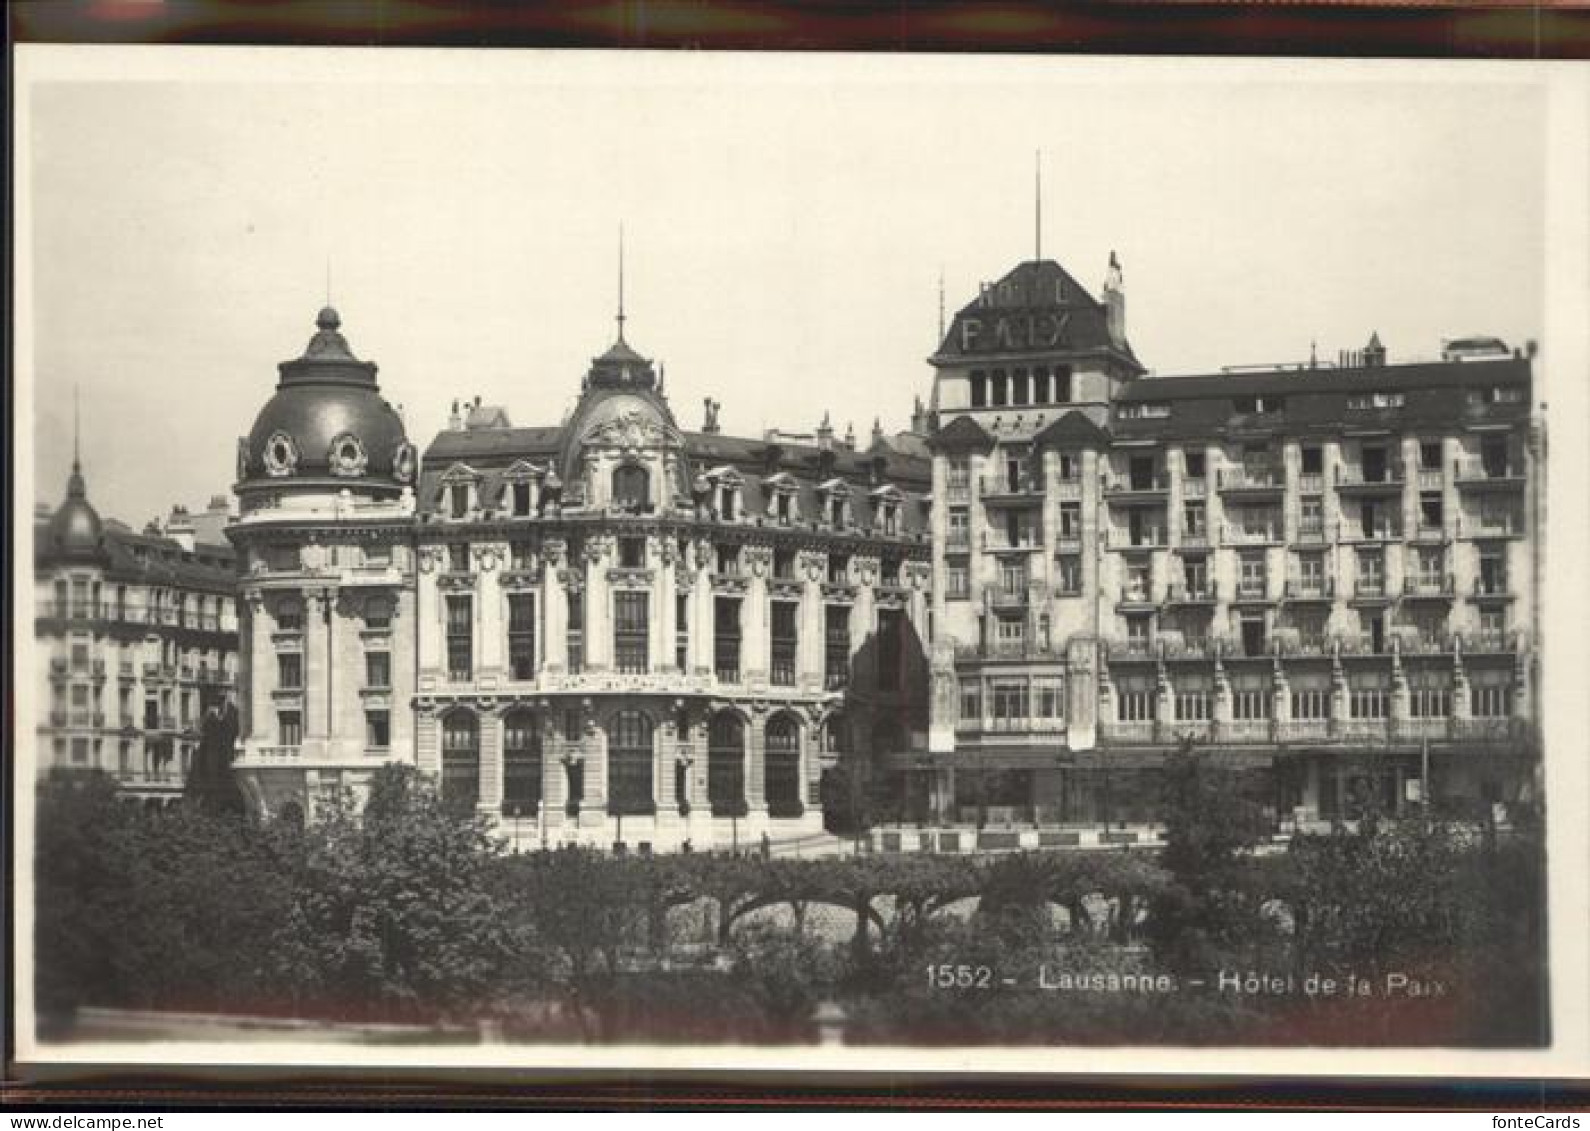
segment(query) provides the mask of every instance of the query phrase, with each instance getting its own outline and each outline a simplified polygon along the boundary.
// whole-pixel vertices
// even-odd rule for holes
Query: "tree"
[[[1160,860],[1171,881],[1156,901],[1149,934],[1160,958],[1177,973],[1211,970],[1230,946],[1252,939],[1256,910],[1235,896],[1241,887],[1233,883],[1233,866],[1240,854],[1256,845],[1269,829],[1262,807],[1245,793],[1241,777],[1228,768],[1213,764],[1188,739],[1166,765],[1163,801],[1166,845]]]
[[[426,1019],[466,1012],[485,1004],[508,956],[514,952],[515,936],[494,897],[492,867],[503,850],[480,816],[449,813],[434,788],[420,781],[411,767],[390,765],[376,771],[362,816],[346,795],[306,828],[304,869],[278,949],[278,973],[299,985],[315,1008],[341,1016],[375,1016]]]

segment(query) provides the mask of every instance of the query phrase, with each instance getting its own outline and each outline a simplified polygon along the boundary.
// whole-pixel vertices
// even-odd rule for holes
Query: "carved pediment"
[[[680,446],[681,442],[677,434],[653,416],[639,409],[629,409],[594,427],[586,436],[586,443],[615,447],[626,450],[672,446]]]
[[[462,462],[458,462],[451,465],[440,477],[439,482],[449,486],[457,484],[471,484],[481,482],[482,473]]]

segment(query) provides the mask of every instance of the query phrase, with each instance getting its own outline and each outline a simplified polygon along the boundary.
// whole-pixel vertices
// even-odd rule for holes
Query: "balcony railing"
[[[1169,490],[1169,477],[1164,472],[1146,477],[1110,477],[1105,480],[1104,492],[1107,497],[1122,495],[1161,493]]]
[[[1462,650],[1469,653],[1509,654],[1521,651],[1521,641],[1518,633],[1510,631],[1475,631],[1461,634],[1459,640]]]
[[[1472,593],[1474,597],[1505,597],[1513,595],[1507,577],[1478,577],[1473,580]]]
[[[1323,493],[1324,477],[1321,472],[1306,472],[1298,475],[1298,488],[1300,494],[1311,495],[1317,495]]]
[[[1404,474],[1401,466],[1389,465],[1378,474],[1368,473],[1362,468],[1345,465],[1338,465],[1335,470],[1335,481],[1337,488],[1357,488],[1399,490],[1404,486]]]
[[[1260,545],[1281,542],[1281,533],[1279,525],[1251,527],[1227,523],[1222,529],[1222,540],[1225,544],[1236,545]]]
[[[1235,587],[1235,599],[1241,601],[1260,601],[1269,599],[1268,579],[1262,578],[1256,579],[1239,579]]]
[[[946,548],[950,550],[966,550],[970,549],[972,542],[970,531],[965,529],[954,528],[947,531],[946,536]]]
[[[1138,530],[1135,534],[1128,528],[1105,528],[1104,533],[1105,544],[1112,549],[1148,549],[1163,548],[1168,544],[1166,529],[1159,527],[1151,527]]]
[[[1036,532],[1031,532],[1014,540],[1003,536],[984,533],[981,542],[982,549],[986,552],[998,553],[1003,552],[1031,552],[1042,548]]]
[[[1195,585],[1184,583],[1173,583],[1169,586],[1165,601],[1166,604],[1195,604],[1212,603],[1218,600],[1218,582],[1206,581]]]
[[[1134,639],[1120,640],[1105,640],[1104,647],[1107,657],[1112,660],[1137,660],[1153,658],[1160,653],[1155,641],[1148,639]]]
[[[1295,541],[1301,544],[1314,545],[1322,545],[1331,540],[1331,529],[1322,521],[1304,522],[1300,521],[1296,528]]]
[[[1149,605],[1157,603],[1153,595],[1152,584],[1144,582],[1140,584],[1128,582],[1121,586],[1118,602],[1124,605]]]
[[[997,585],[988,587],[985,591],[985,598],[989,605],[996,607],[1015,607],[1024,606],[1029,602],[1030,594],[1028,585],[1014,586]]]
[[[1208,480],[1202,477],[1183,479],[1181,484],[1183,497],[1189,499],[1197,499],[1206,498],[1208,491]]]
[[[1353,581],[1352,598],[1356,600],[1368,600],[1384,599],[1388,597],[1388,588],[1383,578],[1373,577],[1360,577]]]
[[[1352,526],[1348,528],[1345,540],[1367,542],[1384,542],[1400,540],[1402,536],[1402,528],[1398,525],[1388,523],[1366,527],[1361,525]]]
[[[720,683],[731,684],[738,684],[741,679],[741,673],[738,665],[717,664],[715,668],[715,676]]]
[[[1333,654],[1333,647],[1331,641],[1320,635],[1304,635],[1283,628],[1277,630],[1271,640],[1271,646],[1275,654],[1284,657],[1323,657]]]
[[[1139,721],[1112,721],[1102,724],[1102,730],[1107,741],[1124,742],[1154,742],[1156,737],[1156,723],[1152,720],[1143,720]]]
[[[1439,490],[1443,485],[1443,479],[1442,472],[1438,469],[1420,469],[1417,473],[1417,484],[1420,490]]]
[[[1435,577],[1412,575],[1404,577],[1403,592],[1404,597],[1428,597],[1437,598],[1454,596],[1455,590],[1455,579],[1451,574]]]
[[[1343,633],[1334,637],[1336,649],[1340,654],[1349,656],[1390,655],[1393,647],[1391,638],[1388,634],[1377,641],[1371,633]]]
[[[257,748],[257,757],[264,761],[288,761],[297,759],[301,752],[301,747],[297,745],[277,745]]]
[[[1285,580],[1283,588],[1283,599],[1291,601],[1329,601],[1334,599],[1335,593],[1334,577],[1307,578],[1289,577]]]
[[[969,482],[946,483],[945,493],[946,503],[952,504],[969,502],[971,497],[971,486]]]
[[[1230,642],[1217,637],[1161,637],[1162,655],[1167,659],[1210,659],[1230,654],[1232,647]]]
[[[1284,488],[1284,480],[1280,472],[1274,469],[1244,468],[1222,469],[1218,476],[1218,484],[1220,492],[1243,491],[1278,491]]]
[[[957,660],[973,660],[992,659],[1021,660],[1056,659],[1064,656],[1064,648],[1037,641],[1022,640],[1018,641],[994,641],[982,644],[956,644],[955,653]]]
[[[1044,492],[1042,482],[1027,476],[1020,476],[1013,480],[1005,476],[982,477],[979,483],[979,493],[983,499],[1002,498],[1011,498],[1040,495]]]
[[[1080,499],[1082,492],[1081,480],[1077,479],[1059,479],[1052,484],[1051,493],[1056,499],[1065,500],[1071,500]]]
[[[1209,547],[1209,536],[1206,528],[1193,531],[1183,530],[1180,534],[1178,543],[1182,548],[1201,549]]]
[[[61,656],[52,656],[50,659],[50,669],[52,673],[63,674],[69,670],[69,662],[67,657]]]
[[[1483,459],[1456,460],[1454,470],[1455,481],[1461,486],[1483,483],[1505,483],[1510,485],[1522,482],[1525,477],[1525,470],[1521,464],[1511,461],[1503,462],[1487,461]]]

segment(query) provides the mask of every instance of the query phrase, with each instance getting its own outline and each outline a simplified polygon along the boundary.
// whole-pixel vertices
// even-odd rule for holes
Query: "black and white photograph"
[[[1586,72],[1544,64],[274,48],[27,48],[16,80],[14,760],[17,1043],[36,1061],[1023,1067],[1529,1074],[1584,1061],[1586,758],[1584,723]]]

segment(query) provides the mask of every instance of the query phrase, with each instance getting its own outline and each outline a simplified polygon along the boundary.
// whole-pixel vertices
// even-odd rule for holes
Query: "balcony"
[[[1510,631],[1477,631],[1460,634],[1459,642],[1462,652],[1469,654],[1515,654],[1521,651],[1521,642],[1518,633]]]
[[[69,662],[67,658],[63,656],[52,656],[50,659],[50,671],[55,674],[62,675],[66,674],[69,669]]]
[[[1433,491],[1442,489],[1444,485],[1442,473],[1439,469],[1422,469],[1417,470],[1417,486],[1422,491]]]
[[[1262,545],[1277,544],[1281,542],[1280,525],[1248,526],[1227,523],[1222,528],[1222,543],[1228,545]]]
[[[1081,498],[1082,492],[1081,480],[1073,478],[1074,479],[1061,479],[1054,482],[1051,489],[1053,497],[1060,500],[1077,500]]]
[[[1454,471],[1455,483],[1459,489],[1486,490],[1517,490],[1524,486],[1526,479],[1525,470],[1521,464],[1512,461],[1502,462],[1482,459],[1456,460]]]
[[[1345,528],[1342,541],[1351,542],[1378,543],[1397,541],[1402,539],[1402,529],[1399,524],[1384,523],[1366,527],[1359,525]]]
[[[1108,743],[1153,743],[1156,738],[1156,723],[1152,720],[1141,720],[1137,721],[1114,721],[1101,724],[1102,735]]]
[[[971,498],[971,486],[969,482],[948,482],[945,489],[945,500],[947,504],[968,503]]]
[[[1181,484],[1183,498],[1188,499],[1201,499],[1207,497],[1208,491],[1208,480],[1202,477],[1183,479]]]
[[[1146,477],[1111,477],[1106,479],[1103,492],[1107,501],[1126,501],[1150,499],[1165,495],[1169,490],[1169,477],[1164,472]]]
[[[1218,637],[1175,637],[1167,634],[1161,637],[1162,655],[1166,660],[1211,660],[1231,653],[1231,643]]]
[[[50,725],[58,727],[67,725],[68,717],[68,713],[65,709],[59,708],[53,708],[49,713]]]
[[[261,761],[273,762],[290,761],[298,759],[302,748],[298,745],[260,746],[255,752],[255,757]]]
[[[1339,464],[1335,470],[1335,485],[1338,493],[1359,495],[1394,494],[1402,492],[1405,482],[1402,468],[1389,465],[1378,472]]]
[[[738,685],[741,681],[741,671],[737,665],[718,664],[714,669],[716,678],[719,683]]]
[[[1293,629],[1289,630],[1284,627],[1276,630],[1272,638],[1272,647],[1275,654],[1285,658],[1319,658],[1331,656],[1334,651],[1332,642],[1321,635],[1305,635]]]
[[[1464,540],[1511,539],[1524,536],[1525,530],[1522,515],[1485,515],[1478,520],[1460,515],[1457,521],[1457,538]]]
[[[1320,521],[1304,522],[1300,521],[1294,535],[1294,541],[1299,544],[1306,545],[1326,545],[1332,540],[1332,530],[1324,523]]]
[[[1324,483],[1324,475],[1319,472],[1305,472],[1298,475],[1298,490],[1301,495],[1323,495]]]
[[[1502,576],[1480,577],[1474,578],[1471,596],[1476,599],[1512,600],[1516,595],[1512,592],[1508,577]]]
[[[1165,606],[1190,606],[1215,604],[1218,600],[1218,583],[1206,581],[1195,585],[1190,585],[1184,582],[1171,584],[1164,600]]]
[[[1404,578],[1402,595],[1405,600],[1449,600],[1455,595],[1455,579],[1451,574],[1441,576],[1408,576]]]
[[[972,542],[970,531],[963,528],[953,528],[946,532],[945,544],[947,552],[969,552]]]
[[[1292,603],[1331,603],[1335,596],[1334,578],[1327,577],[1305,578],[1292,577],[1285,580],[1282,599]]]
[[[176,731],[178,727],[176,716],[163,714],[158,717],[159,725],[158,729],[164,731]]]
[[[1008,586],[1004,585],[990,586],[985,589],[985,600],[989,607],[1013,609],[1025,607],[1030,601],[1029,586],[1024,584],[1020,586]]]
[[[1106,656],[1111,661],[1150,661],[1156,659],[1161,651],[1152,639],[1106,640],[1103,645]]]
[[[1127,582],[1121,586],[1117,603],[1119,607],[1142,609],[1154,608],[1158,603],[1154,597],[1151,583],[1145,581],[1141,583]]]
[[[1276,468],[1225,468],[1218,473],[1218,489],[1222,495],[1243,496],[1251,498],[1275,496],[1284,491],[1284,478]]]
[[[1421,522],[1410,531],[1409,541],[1424,544],[1439,544],[1446,542],[1446,533],[1444,527],[1440,524]]]
[[[1216,741],[1241,744],[1266,743],[1274,741],[1275,723],[1270,718],[1244,719],[1217,723],[1215,727]]]
[[[1015,641],[1005,640],[979,644],[956,644],[955,656],[958,661],[1001,660],[1024,661],[1050,661],[1063,659],[1065,654],[1062,647],[1044,644],[1040,641],[1019,640]]]
[[[1377,641],[1373,635],[1368,633],[1344,633],[1334,637],[1335,650],[1342,656],[1390,656],[1392,652],[1392,643],[1389,635],[1383,636]]]
[[[1049,734],[1063,733],[1066,728],[1066,720],[1059,718],[1020,717],[984,717],[980,719],[964,719],[957,723],[956,730],[964,733],[1015,734],[1034,733]]]
[[[167,671],[162,664],[155,662],[146,662],[143,666],[143,674],[145,679],[154,679],[161,678]]]
[[[1367,602],[1372,603],[1385,602],[1390,599],[1390,593],[1383,577],[1361,577],[1354,580],[1349,601],[1361,603]]]
[[[1035,533],[1020,537],[1013,541],[1004,537],[994,536],[984,533],[981,543],[983,551],[991,553],[1031,553],[1042,549]]]
[[[1181,531],[1177,544],[1180,549],[1203,550],[1209,548],[1209,536],[1206,529],[1190,530]]]
[[[1042,482],[1022,475],[1013,479],[1007,476],[983,477],[979,483],[979,493],[982,501],[989,504],[1026,505],[1040,500],[1044,494]]]
[[[1430,633],[1423,633],[1415,631],[1402,634],[1398,637],[1397,646],[1399,653],[1405,656],[1421,656],[1450,655],[1457,647],[1457,638],[1454,634]]]
[[[135,677],[135,663],[130,660],[121,660],[118,666],[119,676],[124,679],[130,679]]]
[[[1118,551],[1135,549],[1148,550],[1165,548],[1168,544],[1166,530],[1161,527],[1139,528],[1135,533],[1128,528],[1106,528],[1104,532],[1105,545],[1110,549]]]
[[[1330,735],[1330,720],[1324,718],[1294,719],[1276,722],[1274,729],[1275,742],[1283,743],[1326,740]]]
[[[825,691],[838,692],[846,690],[850,682],[849,671],[831,670],[824,674],[823,686]]]
[[[1527,733],[1527,720],[1511,717],[1491,718],[1452,719],[1450,729],[1452,738],[1457,741],[1474,742],[1485,742],[1522,739]]]
[[[1082,538],[1079,531],[1073,531],[1057,533],[1054,538],[1054,549],[1057,554],[1079,554],[1082,549]]]
[[[1243,578],[1238,580],[1232,600],[1245,603],[1262,602],[1270,600],[1267,578],[1259,578]]]

